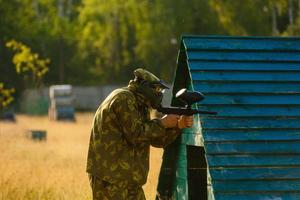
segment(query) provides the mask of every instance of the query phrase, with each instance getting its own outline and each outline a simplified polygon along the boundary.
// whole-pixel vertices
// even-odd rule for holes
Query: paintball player
[[[135,78],[129,82],[127,87],[114,90],[100,105],[95,114],[90,139],[87,162],[87,172],[88,172],[94,200],[145,200],[145,196],[142,187],[146,183],[149,167],[149,161],[150,145],[162,148],[173,142],[180,133],[180,129],[193,126],[193,116],[181,116],[173,114],[166,115],[161,118],[155,119],[150,119],[150,108],[156,109],[161,105],[164,89],[169,88],[163,81],[151,73],[143,69],[139,68],[134,71]]]

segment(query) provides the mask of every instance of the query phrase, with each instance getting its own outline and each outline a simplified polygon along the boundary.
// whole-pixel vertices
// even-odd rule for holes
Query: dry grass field
[[[76,115],[76,122],[61,122],[49,121],[47,116],[39,117],[32,117],[18,114],[16,123],[4,122],[0,122],[0,200],[24,200],[28,199],[41,200],[46,200],[50,199],[57,200],[76,200],[91,199],[91,192],[85,170],[88,142],[93,115],[92,113],[80,113]],[[150,172],[147,183],[144,187],[147,200],[154,199],[159,170],[161,163],[162,149],[151,148],[151,161]],[[47,140],[42,142],[34,141],[25,137],[27,131],[33,129],[42,129],[47,131]]]

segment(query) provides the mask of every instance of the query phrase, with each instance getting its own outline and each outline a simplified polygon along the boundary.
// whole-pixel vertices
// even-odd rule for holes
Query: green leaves
[[[118,84],[127,82],[132,76],[132,71],[138,67],[146,68],[167,81],[172,81],[181,36],[186,34],[199,35],[271,35],[275,32],[279,35],[299,35],[299,23],[296,19],[299,15],[298,0],[245,0],[241,1],[233,0],[164,0],[158,1],[136,0],[38,0],[28,0],[10,1],[0,0],[0,35],[3,43],[10,38],[25,42],[40,55],[51,58],[51,62],[46,65],[51,69],[45,78],[46,83],[68,82],[72,84],[106,84],[111,83]],[[16,60],[18,73],[32,73],[32,67],[24,67],[24,58],[20,55]],[[288,8],[293,8],[294,24],[289,26]],[[45,71],[39,69],[40,73],[34,73],[36,77],[44,76]],[[10,65],[9,61],[5,61],[1,69]],[[6,52],[0,51],[1,56],[7,59]],[[4,79],[7,75],[0,74],[0,80]],[[9,71],[9,76],[14,76],[13,71]],[[35,60],[34,56],[26,61]],[[293,2],[292,6],[288,2]]]
[[[5,88],[4,83],[0,82],[0,110],[1,110],[6,107],[14,100],[13,95],[13,94],[15,91],[15,89],[13,88],[7,89],[9,88]]]
[[[7,41],[6,46],[14,51],[13,62],[14,65],[15,63],[16,71],[19,74],[23,74],[30,73],[32,77],[35,82],[38,83],[46,73],[48,70],[48,66],[46,66],[50,63],[50,59],[41,59],[37,53],[33,53],[29,47],[21,43],[14,40],[12,40],[8,42]]]

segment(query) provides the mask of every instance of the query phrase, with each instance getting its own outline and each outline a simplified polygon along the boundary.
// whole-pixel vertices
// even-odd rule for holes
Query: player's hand
[[[180,129],[185,128],[189,128],[193,126],[193,116],[186,116],[182,115],[178,120],[178,128]]]
[[[164,127],[167,128],[173,128],[177,127],[178,121],[180,118],[180,116],[175,114],[169,114],[164,116],[160,119],[160,120]]]

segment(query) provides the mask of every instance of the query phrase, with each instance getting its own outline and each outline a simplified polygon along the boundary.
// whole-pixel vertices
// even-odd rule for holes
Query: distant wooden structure
[[[74,99],[71,85],[54,85],[49,88],[50,105],[49,108],[49,116],[50,120],[75,120],[75,112],[73,104]]]
[[[26,134],[26,137],[29,139],[36,141],[46,141],[47,139],[47,132],[44,130],[28,130]]]
[[[158,192],[161,197],[174,199],[245,200],[267,199],[300,200],[300,37],[235,37],[213,36],[187,36],[182,38],[173,89],[173,95],[181,88],[187,88],[205,93],[206,98],[195,107],[201,109],[219,112],[217,116],[195,116],[195,124],[193,128],[184,130],[182,137],[165,149],[158,187]],[[173,106],[179,105],[173,98]]]
[[[16,122],[16,119],[15,114],[13,110],[3,110],[1,111],[0,112],[0,121]]]

